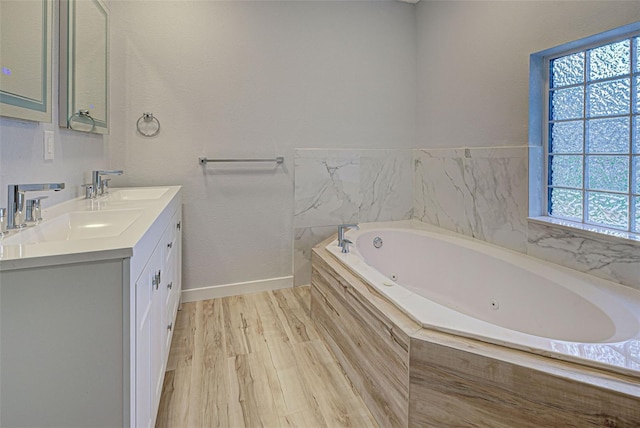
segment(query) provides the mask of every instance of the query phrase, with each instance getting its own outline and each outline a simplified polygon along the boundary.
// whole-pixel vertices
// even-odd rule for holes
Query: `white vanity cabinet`
[[[181,290],[181,190],[178,185],[157,192],[145,200],[128,200],[148,194],[141,190],[122,192],[96,202],[78,200],[70,202],[63,212],[77,212],[81,210],[130,211],[137,218],[117,236],[64,242],[27,243],[20,245],[8,244],[11,240],[0,241],[0,427],[152,427],[155,422]],[[110,216],[96,216],[102,221]]]
[[[180,299],[181,283],[180,269],[181,253],[181,214],[178,210],[169,223],[142,273],[135,283],[135,299],[136,303],[135,316],[135,404],[136,412],[134,425],[141,428],[154,426],[159,404],[172,335]]]

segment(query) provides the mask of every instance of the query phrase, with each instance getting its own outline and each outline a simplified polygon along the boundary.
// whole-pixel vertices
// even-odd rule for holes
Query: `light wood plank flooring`
[[[178,314],[159,410],[156,427],[377,427],[376,423],[318,334],[309,316],[309,286],[183,304]]]

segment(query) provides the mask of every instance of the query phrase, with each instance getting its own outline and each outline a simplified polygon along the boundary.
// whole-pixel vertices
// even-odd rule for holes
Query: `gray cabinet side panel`
[[[111,427],[122,426],[124,413],[123,338],[123,271],[126,267],[122,259],[0,272],[0,425],[10,427]]]

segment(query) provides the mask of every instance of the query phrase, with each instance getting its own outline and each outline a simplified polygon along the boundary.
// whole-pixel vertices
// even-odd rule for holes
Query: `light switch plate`
[[[44,160],[54,160],[54,131],[44,131],[43,144]]]

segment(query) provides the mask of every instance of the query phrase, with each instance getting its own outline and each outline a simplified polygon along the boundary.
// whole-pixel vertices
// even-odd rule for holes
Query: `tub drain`
[[[490,305],[493,310],[498,310],[499,308],[499,302],[497,300],[493,299],[490,300]]]
[[[381,238],[379,237],[375,237],[373,241],[373,244],[375,248],[381,248],[383,244],[383,242]]]

